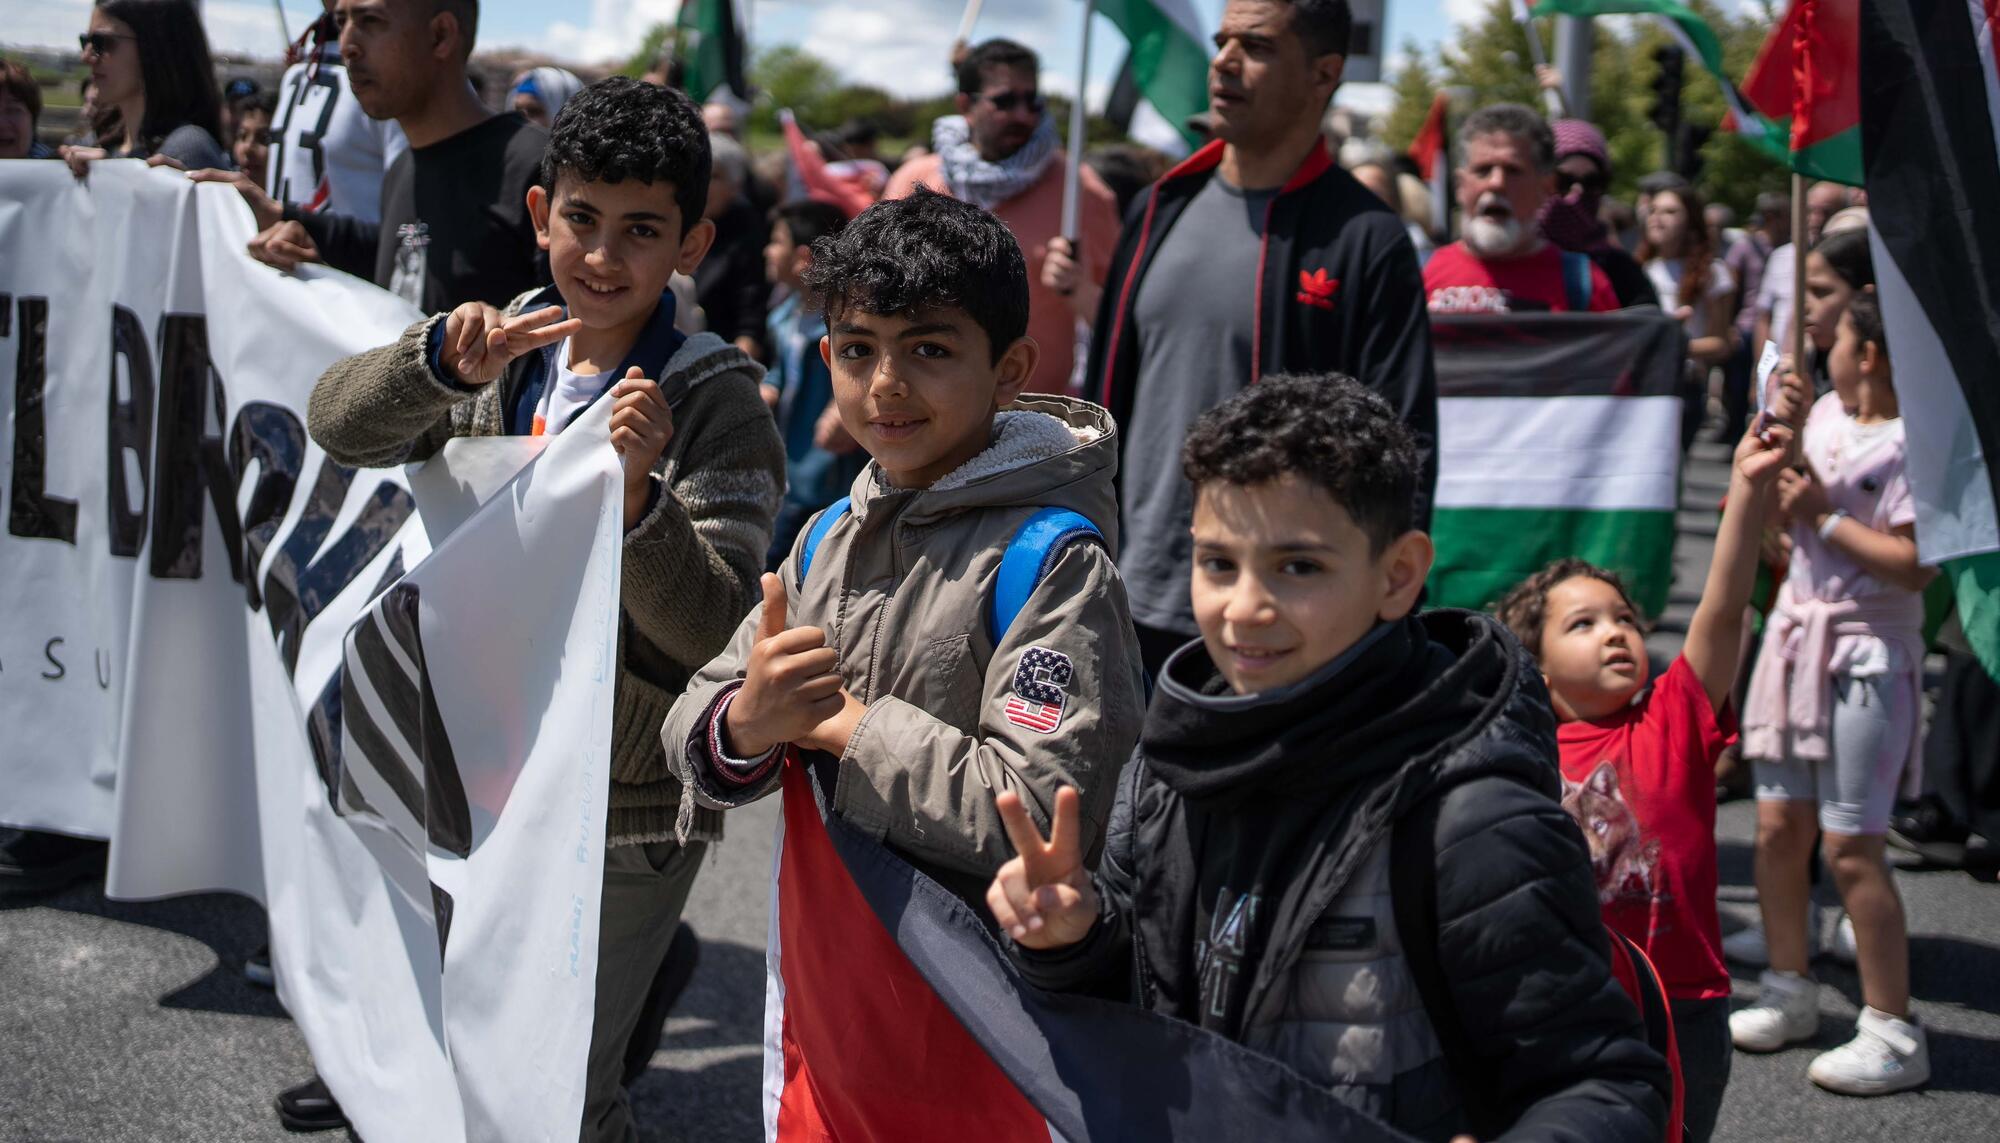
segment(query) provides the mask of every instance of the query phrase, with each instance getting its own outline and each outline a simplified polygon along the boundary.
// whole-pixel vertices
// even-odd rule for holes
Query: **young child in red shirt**
[[[1498,616],[1540,662],[1557,716],[1564,807],[1578,820],[1590,850],[1605,923],[1644,947],[1666,986],[1681,1056],[1687,1138],[1703,1143],[1712,1135],[1733,1053],[1728,1028],[1730,977],[1723,963],[1717,906],[1714,761],[1735,733],[1728,703],[1737,673],[1744,617],[1754,583],[1765,504],[1787,458],[1793,430],[1775,423],[1747,433],[1735,451],[1730,490],[1707,579],[1680,655],[1657,680],[1650,680],[1642,620],[1616,574],[1575,558],[1557,561],[1516,587],[1497,605]]]

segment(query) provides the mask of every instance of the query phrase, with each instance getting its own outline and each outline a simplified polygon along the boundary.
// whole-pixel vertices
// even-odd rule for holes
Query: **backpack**
[[[1081,540],[1104,543],[1102,532],[1086,517],[1070,509],[1047,507],[1035,511],[1017,530],[1005,550],[986,611],[986,627],[990,640],[996,648],[1036,587],[1069,544]],[[799,560],[797,586],[802,589],[818,548],[832,529],[851,510],[851,498],[843,497],[827,507],[809,527]]]
[[[1437,955],[1438,925],[1435,877],[1435,828],[1441,798],[1434,793],[1394,823],[1391,842],[1391,905],[1408,966],[1470,1122],[1479,1138],[1496,1138],[1510,1125],[1498,1121],[1478,1079],[1483,1073],[1454,1005]],[[1611,971],[1641,1014],[1647,1041],[1667,1061],[1671,1077],[1670,1115],[1663,1143],[1680,1143],[1684,1138],[1684,1083],[1668,998],[1652,962],[1642,948],[1625,936],[1606,927]]]
[[[1570,251],[1561,251],[1562,275],[1569,312],[1584,313],[1590,312],[1590,303],[1593,291],[1592,270],[1594,264],[1587,254]]]

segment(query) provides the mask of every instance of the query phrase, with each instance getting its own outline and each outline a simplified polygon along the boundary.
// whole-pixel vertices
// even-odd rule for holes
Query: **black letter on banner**
[[[110,409],[107,425],[107,465],[110,549],[113,556],[132,557],[138,555],[144,535],[146,503],[150,481],[154,383],[151,358],[143,326],[135,314],[120,305],[113,312],[113,351],[110,373]],[[126,480],[124,455],[128,448],[136,459],[139,487],[137,506],[130,502]],[[118,359],[126,359],[130,398],[121,402],[118,391]]]
[[[74,545],[76,541],[77,503],[73,500],[53,497],[44,494],[47,453],[45,401],[48,299],[24,297],[18,300],[21,330],[18,348],[14,410],[13,486],[9,511],[8,532],[19,537],[53,539]],[[8,295],[0,295],[0,336],[6,336],[12,311]]]
[[[231,474],[221,434],[206,434],[206,412],[212,395],[217,426],[223,425],[227,410],[221,383],[209,365],[204,318],[198,315],[169,315],[162,320],[161,359],[150,572],[161,579],[197,579],[201,577],[204,533],[203,490],[214,508],[230,560],[230,574],[239,583],[243,581],[241,526],[234,502],[235,479]]]
[[[66,676],[66,666],[54,656],[54,650],[66,641],[60,637],[53,637],[46,642],[44,652],[46,660],[56,669],[52,672],[45,670],[41,672],[41,678],[48,680],[59,680]]]
[[[244,547],[245,587],[249,608],[258,609],[264,605],[256,574],[271,541],[287,513],[303,462],[307,440],[304,428],[291,411],[274,403],[248,402],[238,412],[230,432],[231,484],[238,489],[253,460],[259,465],[259,475],[240,525]]]
[[[414,511],[414,501],[404,489],[385,482],[377,487],[348,531],[321,552],[321,548],[346,497],[355,470],[325,460],[301,517],[273,560],[263,585],[268,618],[288,675],[295,671],[300,641],[305,627],[392,542],[396,533]]]

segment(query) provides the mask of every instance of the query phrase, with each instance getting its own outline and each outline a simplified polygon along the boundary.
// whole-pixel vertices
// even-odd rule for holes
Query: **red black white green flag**
[[[1954,585],[1963,630],[1990,676],[2000,681],[2000,487],[1994,467],[2000,451],[2000,274],[2000,0],[1849,0],[1858,6],[1857,149],[1864,156],[1877,282],[1908,444],[1908,473],[1918,503],[1917,540],[1924,563],[1939,565]]]

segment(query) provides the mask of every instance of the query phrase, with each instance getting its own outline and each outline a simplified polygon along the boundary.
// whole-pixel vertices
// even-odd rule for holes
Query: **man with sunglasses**
[[[882,197],[904,198],[920,185],[984,207],[1005,223],[1020,245],[1027,262],[1030,296],[1029,332],[1041,353],[1027,388],[1028,392],[1071,393],[1078,323],[1094,318],[1119,229],[1115,195],[1087,165],[1080,171],[1077,235],[1060,234],[1065,163],[1061,141],[1038,88],[1038,56],[1013,41],[993,38],[974,47],[956,62],[958,115],[941,118],[933,125],[933,153],[907,162],[892,175]]]

